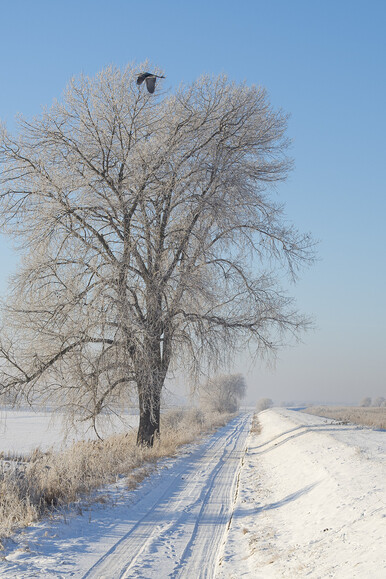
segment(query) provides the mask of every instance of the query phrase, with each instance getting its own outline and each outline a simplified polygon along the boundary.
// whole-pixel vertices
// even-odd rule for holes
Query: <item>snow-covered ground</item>
[[[16,410],[0,409],[0,449],[5,455],[12,454],[21,455],[26,454],[38,448],[43,451],[52,448],[57,449],[69,445],[78,440],[95,439],[96,435],[94,430],[90,429],[89,425],[79,423],[76,431],[72,430],[68,432],[64,415],[49,412],[26,410]],[[117,416],[110,418],[106,416],[100,416],[98,423],[99,430],[104,436],[117,432],[126,432],[131,428],[136,428],[138,424],[138,416],[126,414],[121,418]]]
[[[349,425],[339,425],[328,419],[282,409],[266,410],[259,415],[262,428],[261,434],[251,434],[247,440],[248,449],[240,479],[240,490],[218,578],[231,578],[250,577],[256,579],[286,577],[382,579],[386,577],[386,433]]]
[[[81,577],[107,579],[136,577],[143,579],[171,577],[233,579],[247,577],[252,579],[287,578],[383,579],[386,575],[386,433],[348,425],[339,425],[330,420],[283,409],[272,409],[260,414],[262,432],[248,434],[251,414],[244,414],[202,442],[186,447],[178,458],[168,459],[136,491],[126,491],[123,480],[98,493],[100,503],[82,503],[51,520],[34,525],[6,542],[0,563],[0,576],[9,579]]]
[[[110,579],[127,577],[148,578],[184,577],[188,578],[213,577],[223,546],[234,505],[238,474],[245,451],[252,413],[244,413],[201,443],[187,446],[180,457],[164,461],[163,466],[134,492],[125,491],[123,481],[100,492],[100,503],[75,507],[63,517],[35,525],[6,543],[0,568],[0,577],[25,579],[34,577],[55,578],[64,577]]]

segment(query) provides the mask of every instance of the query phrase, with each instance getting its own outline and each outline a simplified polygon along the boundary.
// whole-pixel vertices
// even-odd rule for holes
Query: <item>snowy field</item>
[[[88,504],[84,501],[49,521],[39,523],[6,541],[0,568],[0,577],[25,579],[34,577],[59,578],[121,578],[162,579],[168,577],[234,579],[245,577],[253,579],[292,578],[383,579],[386,575],[386,432],[338,424],[331,420],[283,409],[271,409],[260,414],[261,433],[248,433],[252,414],[245,413],[202,442],[186,447],[178,458],[169,459],[134,491],[126,491],[123,479],[99,492],[99,503]]]
[[[78,425],[77,430],[67,431],[65,418],[60,414],[55,414],[48,412],[35,412],[31,410],[14,410],[0,409],[0,451],[7,455],[24,455],[38,448],[43,451],[52,448],[58,450],[69,445],[78,440],[94,440],[96,436],[95,431],[87,426]],[[138,416],[126,414],[123,418],[115,417],[111,418],[100,416],[98,423],[98,430],[103,436],[118,432],[126,432],[132,428],[136,428],[138,424]]]

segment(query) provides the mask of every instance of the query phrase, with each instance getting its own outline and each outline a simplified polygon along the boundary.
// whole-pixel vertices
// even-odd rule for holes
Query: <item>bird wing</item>
[[[153,94],[155,90],[156,78],[155,76],[150,76],[146,78],[146,83],[147,89],[149,93]]]
[[[137,85],[141,85],[144,80],[149,76],[150,76],[150,73],[146,72],[141,74],[137,77]]]

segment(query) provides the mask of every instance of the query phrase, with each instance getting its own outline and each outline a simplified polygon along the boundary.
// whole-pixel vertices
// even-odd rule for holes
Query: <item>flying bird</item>
[[[165,78],[165,76],[161,76],[147,72],[140,74],[137,79],[137,85],[141,85],[144,81],[146,82],[146,86],[149,93],[153,94],[155,90],[156,80],[158,78]]]

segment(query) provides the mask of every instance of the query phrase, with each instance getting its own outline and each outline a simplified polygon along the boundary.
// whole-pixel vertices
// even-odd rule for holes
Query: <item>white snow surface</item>
[[[97,438],[95,431],[91,429],[88,423],[78,423],[77,429],[68,430],[65,415],[48,411],[16,410],[2,408],[0,412],[0,450],[6,455],[11,454],[24,455],[38,448],[44,452],[51,448],[58,450],[70,445],[79,440],[93,440]],[[122,417],[115,416],[111,417],[100,415],[97,426],[99,432],[104,436],[118,432],[126,432],[131,428],[136,428],[138,424],[138,416],[124,413]]]
[[[344,425],[328,419],[284,409],[271,409],[258,414],[262,429],[260,434],[251,434],[247,440],[248,448],[240,478],[238,498],[218,578],[241,578],[266,579],[283,577],[288,578],[310,578],[385,579],[386,573],[386,431],[376,431],[351,424]]]
[[[100,498],[106,495],[105,504],[81,504],[57,519],[35,525],[6,542],[0,569],[0,577],[24,579],[34,577],[57,578],[71,577],[96,579],[135,578],[144,579],[174,577],[198,578],[213,577],[220,557],[234,505],[238,473],[242,464],[251,420],[251,413],[243,413],[200,443],[187,446],[177,458],[165,460],[160,468],[135,491],[129,492],[125,490],[123,481],[100,492]]]
[[[386,432],[337,423],[331,420],[284,409],[271,409],[259,414],[262,432],[248,434],[252,413],[242,414],[215,434],[196,444],[185,447],[178,457],[163,461],[156,471],[134,491],[127,491],[123,479],[97,493],[100,503],[83,501],[53,518],[30,527],[6,542],[0,563],[0,577],[24,579],[35,577],[112,579],[119,578],[163,579],[168,577],[234,579],[243,578],[339,578],[382,579],[386,577]]]

